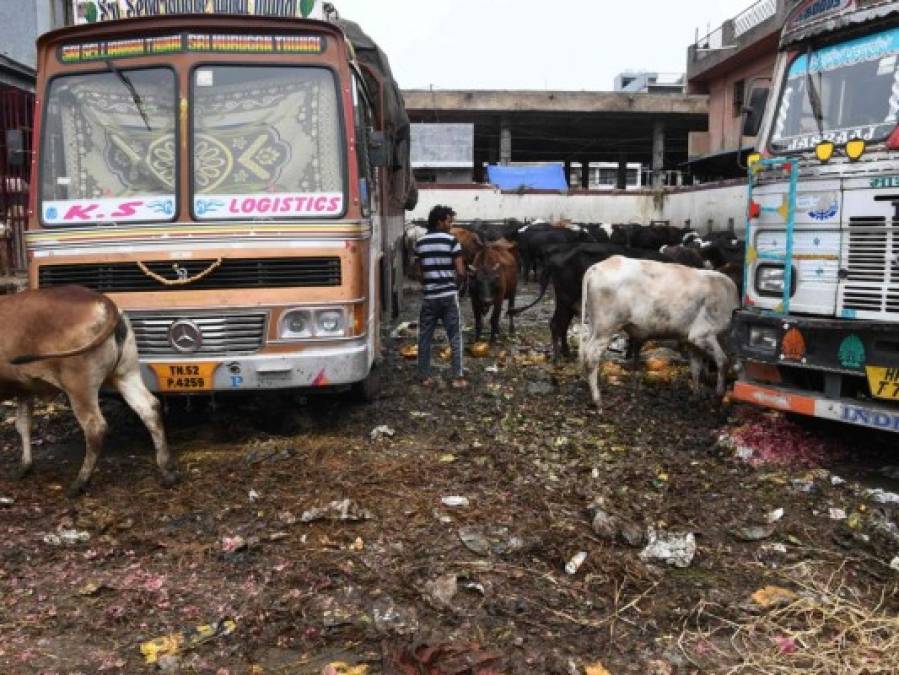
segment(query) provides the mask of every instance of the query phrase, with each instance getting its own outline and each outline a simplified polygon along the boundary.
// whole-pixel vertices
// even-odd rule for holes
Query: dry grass
[[[713,606],[701,604],[692,615],[693,626],[685,629],[678,640],[683,655],[704,672],[741,673],[840,673],[899,673],[899,616],[885,608],[885,600],[892,595],[895,599],[896,587],[884,587],[875,606],[864,600],[861,590],[848,584],[844,564],[828,572],[823,563],[804,562],[782,571],[783,576],[797,592],[798,598],[789,604],[753,615],[748,612],[745,619],[736,622],[713,613]]]

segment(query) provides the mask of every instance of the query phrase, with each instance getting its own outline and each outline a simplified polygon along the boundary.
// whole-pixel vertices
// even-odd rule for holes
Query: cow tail
[[[106,341],[117,329],[122,318],[116,305],[105,296],[101,296],[101,300],[105,306],[110,316],[98,335],[87,344],[79,348],[67,351],[40,355],[28,354],[12,358],[9,362],[12,365],[24,365],[49,359],[64,358],[81,355],[98,347]]]
[[[578,356],[582,368],[585,364],[584,337],[586,330],[586,312],[587,286],[589,274],[589,268],[582,279],[582,296],[581,305],[580,328],[578,350]]]
[[[541,302],[547,292],[551,277],[551,271],[548,265],[545,265],[541,274],[541,288],[537,298],[530,304],[522,308],[517,308],[509,311],[507,314],[513,317],[517,316],[529,310]]]

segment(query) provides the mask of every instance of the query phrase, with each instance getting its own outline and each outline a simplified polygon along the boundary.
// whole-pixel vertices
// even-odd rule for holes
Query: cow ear
[[[494,272],[499,271],[501,265],[499,264],[501,263],[497,263],[493,266],[493,270]]]
[[[471,273],[476,273],[477,271],[477,269],[472,265],[468,265],[468,271]]]

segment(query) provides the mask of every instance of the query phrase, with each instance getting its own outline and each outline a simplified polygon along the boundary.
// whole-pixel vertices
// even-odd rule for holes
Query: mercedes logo
[[[200,349],[203,343],[203,335],[199,328],[192,320],[182,319],[171,324],[168,333],[168,338],[171,345],[176,351],[183,353],[195,353]]]

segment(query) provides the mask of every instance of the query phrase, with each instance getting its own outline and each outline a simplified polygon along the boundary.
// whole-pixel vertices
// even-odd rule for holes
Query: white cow
[[[582,328],[582,342],[579,356],[586,373],[594,402],[601,411],[598,371],[604,354],[616,334],[625,333],[634,340],[643,341],[650,339],[677,339],[687,342],[691,347],[690,364],[694,387],[698,391],[702,363],[700,353],[706,353],[716,362],[718,372],[717,394],[724,394],[727,357],[719,342],[719,336],[729,329],[733,312],[740,306],[738,292],[733,280],[715,271],[695,269],[675,264],[613,256],[589,268],[584,276],[582,290],[582,322],[590,321],[589,331]]]

